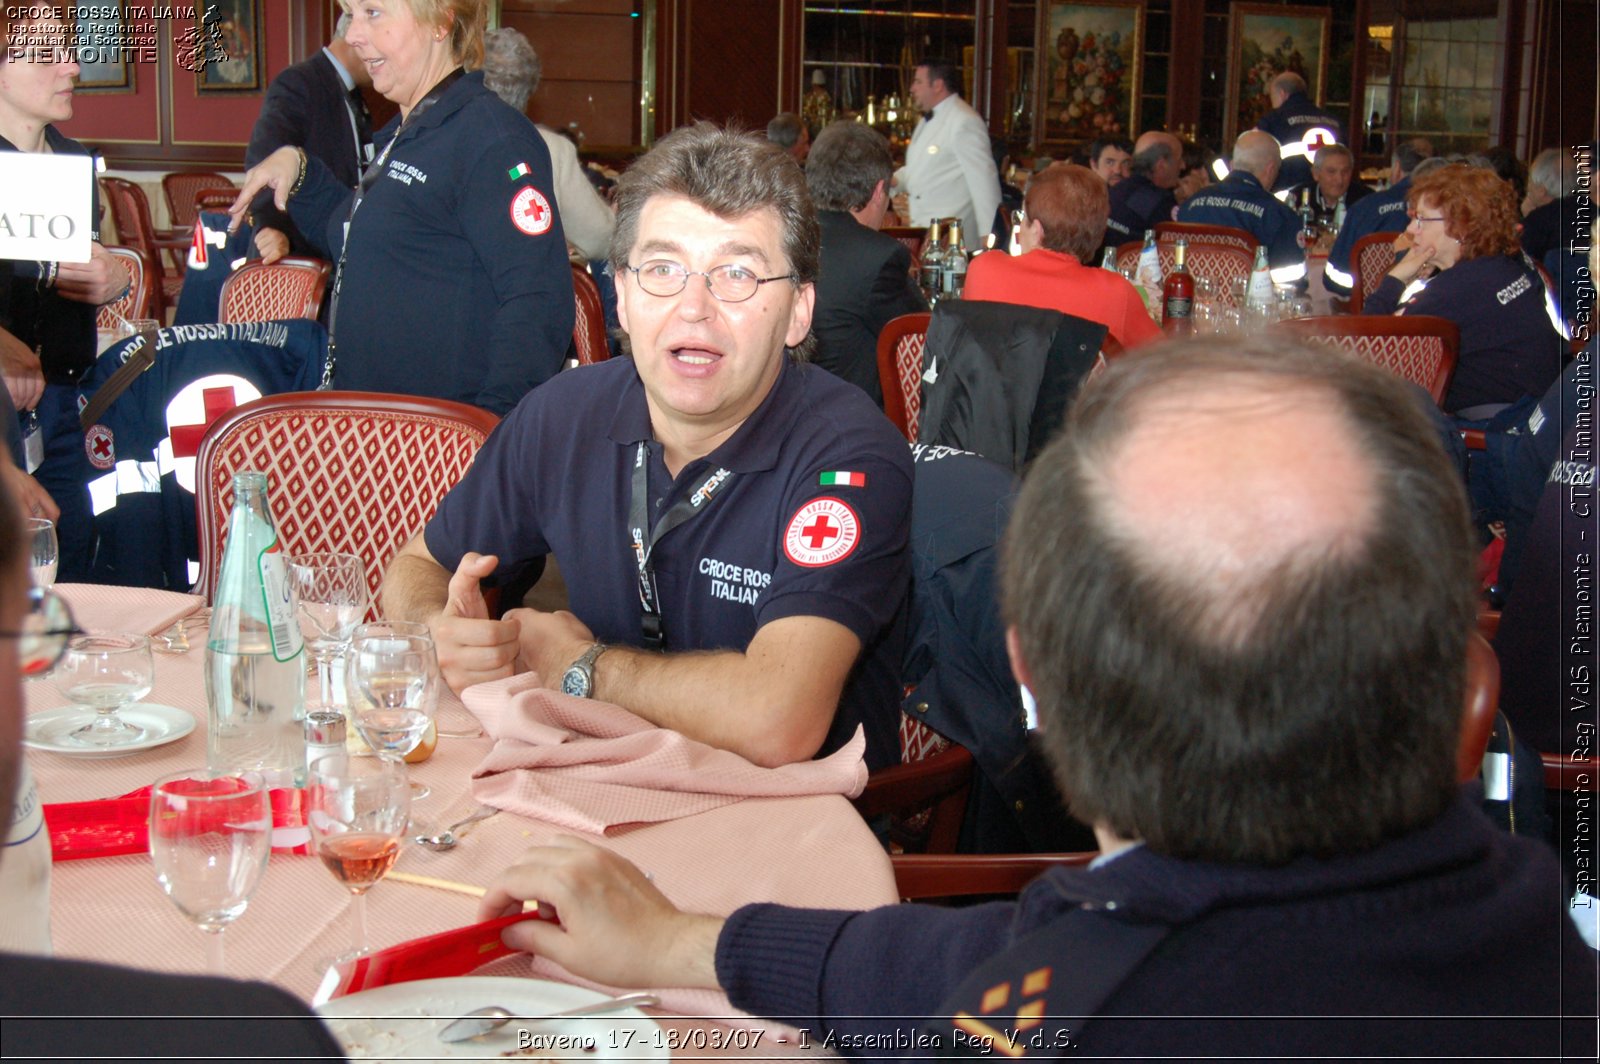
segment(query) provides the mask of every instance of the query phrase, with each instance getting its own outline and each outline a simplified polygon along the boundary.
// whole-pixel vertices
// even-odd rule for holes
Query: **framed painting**
[[[74,27],[77,60],[80,66],[76,92],[128,92],[134,90],[134,65],[130,60],[146,51],[129,38],[130,31],[139,27],[128,27],[125,17],[126,4],[120,1],[114,4],[102,4],[81,7],[75,19]],[[147,51],[154,52],[154,36]],[[116,14],[107,14],[114,9]]]
[[[1035,75],[1035,135],[1041,147],[1061,146],[1108,137],[1133,136],[1140,83],[1144,0],[1100,0],[1094,4],[1046,0],[1038,8]]]
[[[1318,104],[1324,102],[1331,16],[1329,8],[1235,2],[1230,4],[1230,38],[1227,100],[1225,108],[1225,143],[1231,143],[1237,135],[1255,127],[1272,108],[1269,96],[1270,83],[1277,75],[1291,70],[1306,79],[1309,97]]]
[[[196,7],[196,74],[198,91],[203,94],[261,90],[263,86],[260,0],[212,0]]]

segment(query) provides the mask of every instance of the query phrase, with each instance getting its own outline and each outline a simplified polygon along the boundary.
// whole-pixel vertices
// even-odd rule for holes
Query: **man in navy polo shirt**
[[[1351,259],[1355,244],[1360,238],[1379,232],[1402,233],[1409,225],[1406,203],[1413,172],[1422,161],[1432,156],[1432,145],[1427,139],[1413,138],[1402,143],[1393,151],[1389,188],[1364,198],[1350,207],[1327,260],[1323,281],[1325,289],[1337,295],[1349,296],[1354,282]]]
[[[1178,222],[1227,226],[1250,232],[1267,250],[1272,279],[1276,284],[1304,283],[1306,271],[1304,252],[1297,240],[1301,225],[1296,213],[1269,193],[1280,167],[1279,146],[1272,136],[1256,130],[1243,133],[1235,142],[1231,171],[1225,179],[1190,198],[1179,211]]]
[[[1139,137],[1131,163],[1131,174],[1111,188],[1109,216],[1103,246],[1114,249],[1125,242],[1142,240],[1145,231],[1160,223],[1174,220],[1177,204],[1173,189],[1177,186],[1183,160],[1183,144],[1175,135],[1161,131],[1147,131]]]
[[[838,750],[863,725],[870,768],[897,761],[897,688],[903,633],[896,619],[907,590],[911,467],[905,443],[860,389],[788,356],[809,341],[818,258],[818,226],[800,169],[771,143],[701,124],[674,132],[621,178],[611,266],[632,356],[564,373],[528,395],[502,424],[422,534],[405,547],[388,572],[382,597],[387,616],[429,621],[452,689],[530,669],[549,686],[619,704],[646,719],[768,766]],[[572,613],[513,609],[501,621],[489,618],[479,581],[506,583],[546,553],[558,556],[569,588]]]
[[[1275,184],[1268,189],[1279,190],[1305,184],[1311,179],[1311,159],[1320,143],[1345,143],[1343,126],[1339,119],[1318,107],[1309,97],[1307,82],[1294,71],[1286,71],[1274,78],[1269,87],[1269,97],[1273,110],[1264,116],[1256,128],[1270,134],[1280,143],[1284,162]]]

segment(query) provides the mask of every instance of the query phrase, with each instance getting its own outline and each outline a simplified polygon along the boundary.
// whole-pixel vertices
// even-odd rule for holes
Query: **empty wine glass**
[[[30,544],[30,569],[33,586],[47,589],[53,587],[56,577],[59,555],[58,538],[54,522],[47,518],[36,517],[27,519],[27,528]]]
[[[390,870],[399,852],[402,836],[408,821],[410,801],[406,767],[398,757],[354,758],[335,753],[315,760],[310,767],[305,792],[307,820],[316,854],[351,895],[352,952],[334,959],[341,960],[368,952],[366,922],[365,893]]]
[[[340,656],[366,611],[370,600],[365,567],[361,558],[353,554],[323,552],[289,556],[286,560],[289,579],[297,597],[297,615],[309,653],[316,663],[321,704],[328,707],[336,704],[331,675],[332,662]]]
[[[347,698],[353,724],[374,752],[402,757],[416,749],[436,715],[441,683],[435,647],[430,635],[416,633],[419,626],[384,623],[363,626],[353,638],[345,659]],[[413,798],[423,798],[429,793],[425,785],[412,784]]]
[[[153,685],[154,665],[148,638],[137,633],[80,634],[72,638],[53,675],[53,680],[64,695],[75,703],[96,710],[94,720],[70,732],[69,737],[75,742],[94,747],[114,747],[138,742],[145,737],[145,730],[121,719],[118,710],[150,693]]]
[[[214,974],[223,974],[222,930],[243,913],[267,866],[271,844],[271,815],[268,791],[259,773],[213,774],[206,770],[195,770],[166,777],[155,784],[151,797],[149,844],[159,883],[180,911],[206,934],[207,967]]]

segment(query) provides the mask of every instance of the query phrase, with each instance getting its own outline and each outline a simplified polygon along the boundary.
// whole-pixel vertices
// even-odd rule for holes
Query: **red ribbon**
[[[536,911],[527,911],[412,940],[350,960],[339,962],[329,969],[313,999],[314,1004],[393,983],[464,975],[488,963],[517,951],[503,944],[499,934],[505,927],[530,919],[555,919]]]
[[[53,860],[58,861],[148,853],[152,787],[147,786],[114,798],[77,802],[44,804],[43,811],[52,844]],[[273,789],[269,791],[273,828],[273,852],[307,854],[311,852],[303,804],[303,791],[296,789]],[[216,782],[192,781],[196,787],[214,787]]]

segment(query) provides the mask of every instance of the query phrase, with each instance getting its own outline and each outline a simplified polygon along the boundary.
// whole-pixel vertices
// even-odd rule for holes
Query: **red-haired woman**
[[[1443,405],[1446,411],[1468,420],[1486,419],[1523,400],[1536,401],[1559,375],[1564,342],[1547,311],[1546,291],[1539,275],[1523,261],[1517,236],[1518,206],[1514,190],[1489,170],[1460,164],[1439,168],[1414,181],[1408,196],[1410,250],[1398,261],[1363,308],[1369,314],[1397,313],[1432,315],[1450,319],[1461,327],[1461,343],[1456,371]]]

